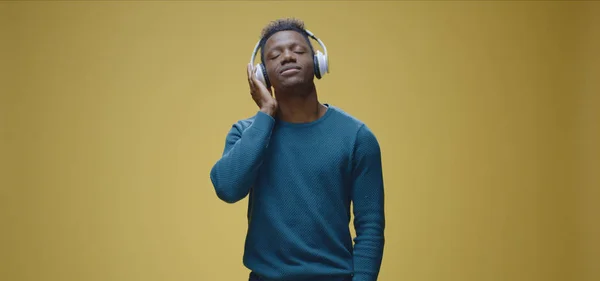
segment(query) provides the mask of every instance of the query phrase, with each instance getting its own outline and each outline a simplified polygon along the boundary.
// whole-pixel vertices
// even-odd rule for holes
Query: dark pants
[[[265,280],[256,274],[257,273],[251,272],[249,277],[249,281],[263,281]],[[349,276],[345,278],[332,278],[331,281],[352,281],[352,277],[350,276]]]

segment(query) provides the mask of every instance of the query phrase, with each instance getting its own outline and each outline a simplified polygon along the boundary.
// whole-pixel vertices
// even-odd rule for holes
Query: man
[[[211,170],[210,177],[218,197],[225,202],[234,203],[248,196],[248,225],[243,262],[250,271],[250,280],[283,281],[377,281],[383,254],[385,221],[383,180],[380,147],[372,131],[363,123],[335,106],[319,102],[314,81],[315,76],[314,51],[301,20],[293,19],[281,19],[272,22],[263,29],[260,43],[263,62],[272,90],[255,77],[256,69],[249,63],[247,72],[251,95],[259,109],[255,116],[235,122],[227,135],[224,152]],[[349,227],[352,203],[356,235],[354,246]]]

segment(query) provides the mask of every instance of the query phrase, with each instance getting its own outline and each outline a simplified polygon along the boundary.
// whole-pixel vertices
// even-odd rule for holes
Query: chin
[[[286,79],[282,81],[279,81],[278,85],[282,88],[289,88],[298,87],[306,84],[306,81],[303,79],[298,78],[294,77],[295,78]]]

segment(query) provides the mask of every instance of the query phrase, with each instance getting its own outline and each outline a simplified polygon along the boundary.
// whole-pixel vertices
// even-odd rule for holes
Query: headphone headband
[[[323,49],[324,55],[327,59],[328,56],[327,49],[324,43],[311,32],[309,30],[305,29],[304,30],[308,36],[312,38],[316,41],[318,42],[318,43],[321,47]],[[253,51],[250,62],[250,64],[254,64],[255,59],[259,49],[260,49],[260,44],[261,40],[259,40],[256,44]]]

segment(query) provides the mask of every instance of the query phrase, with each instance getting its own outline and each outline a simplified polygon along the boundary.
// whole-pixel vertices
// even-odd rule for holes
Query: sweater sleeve
[[[231,130],[227,133],[224,151],[220,159],[215,163],[210,172],[210,177],[218,198],[228,203],[234,203],[242,199],[248,194],[250,189],[256,178],[259,168],[262,163],[262,158],[269,143],[273,126],[275,122],[274,118],[265,113],[258,111],[251,125],[244,129],[239,122],[233,125]]]
[[[384,189],[380,146],[375,136],[367,126],[363,125],[358,132],[355,146],[353,162],[353,176],[352,193],[354,224],[356,234],[353,254],[354,268],[353,281],[376,281],[378,277],[383,255],[385,219],[384,210]]]

